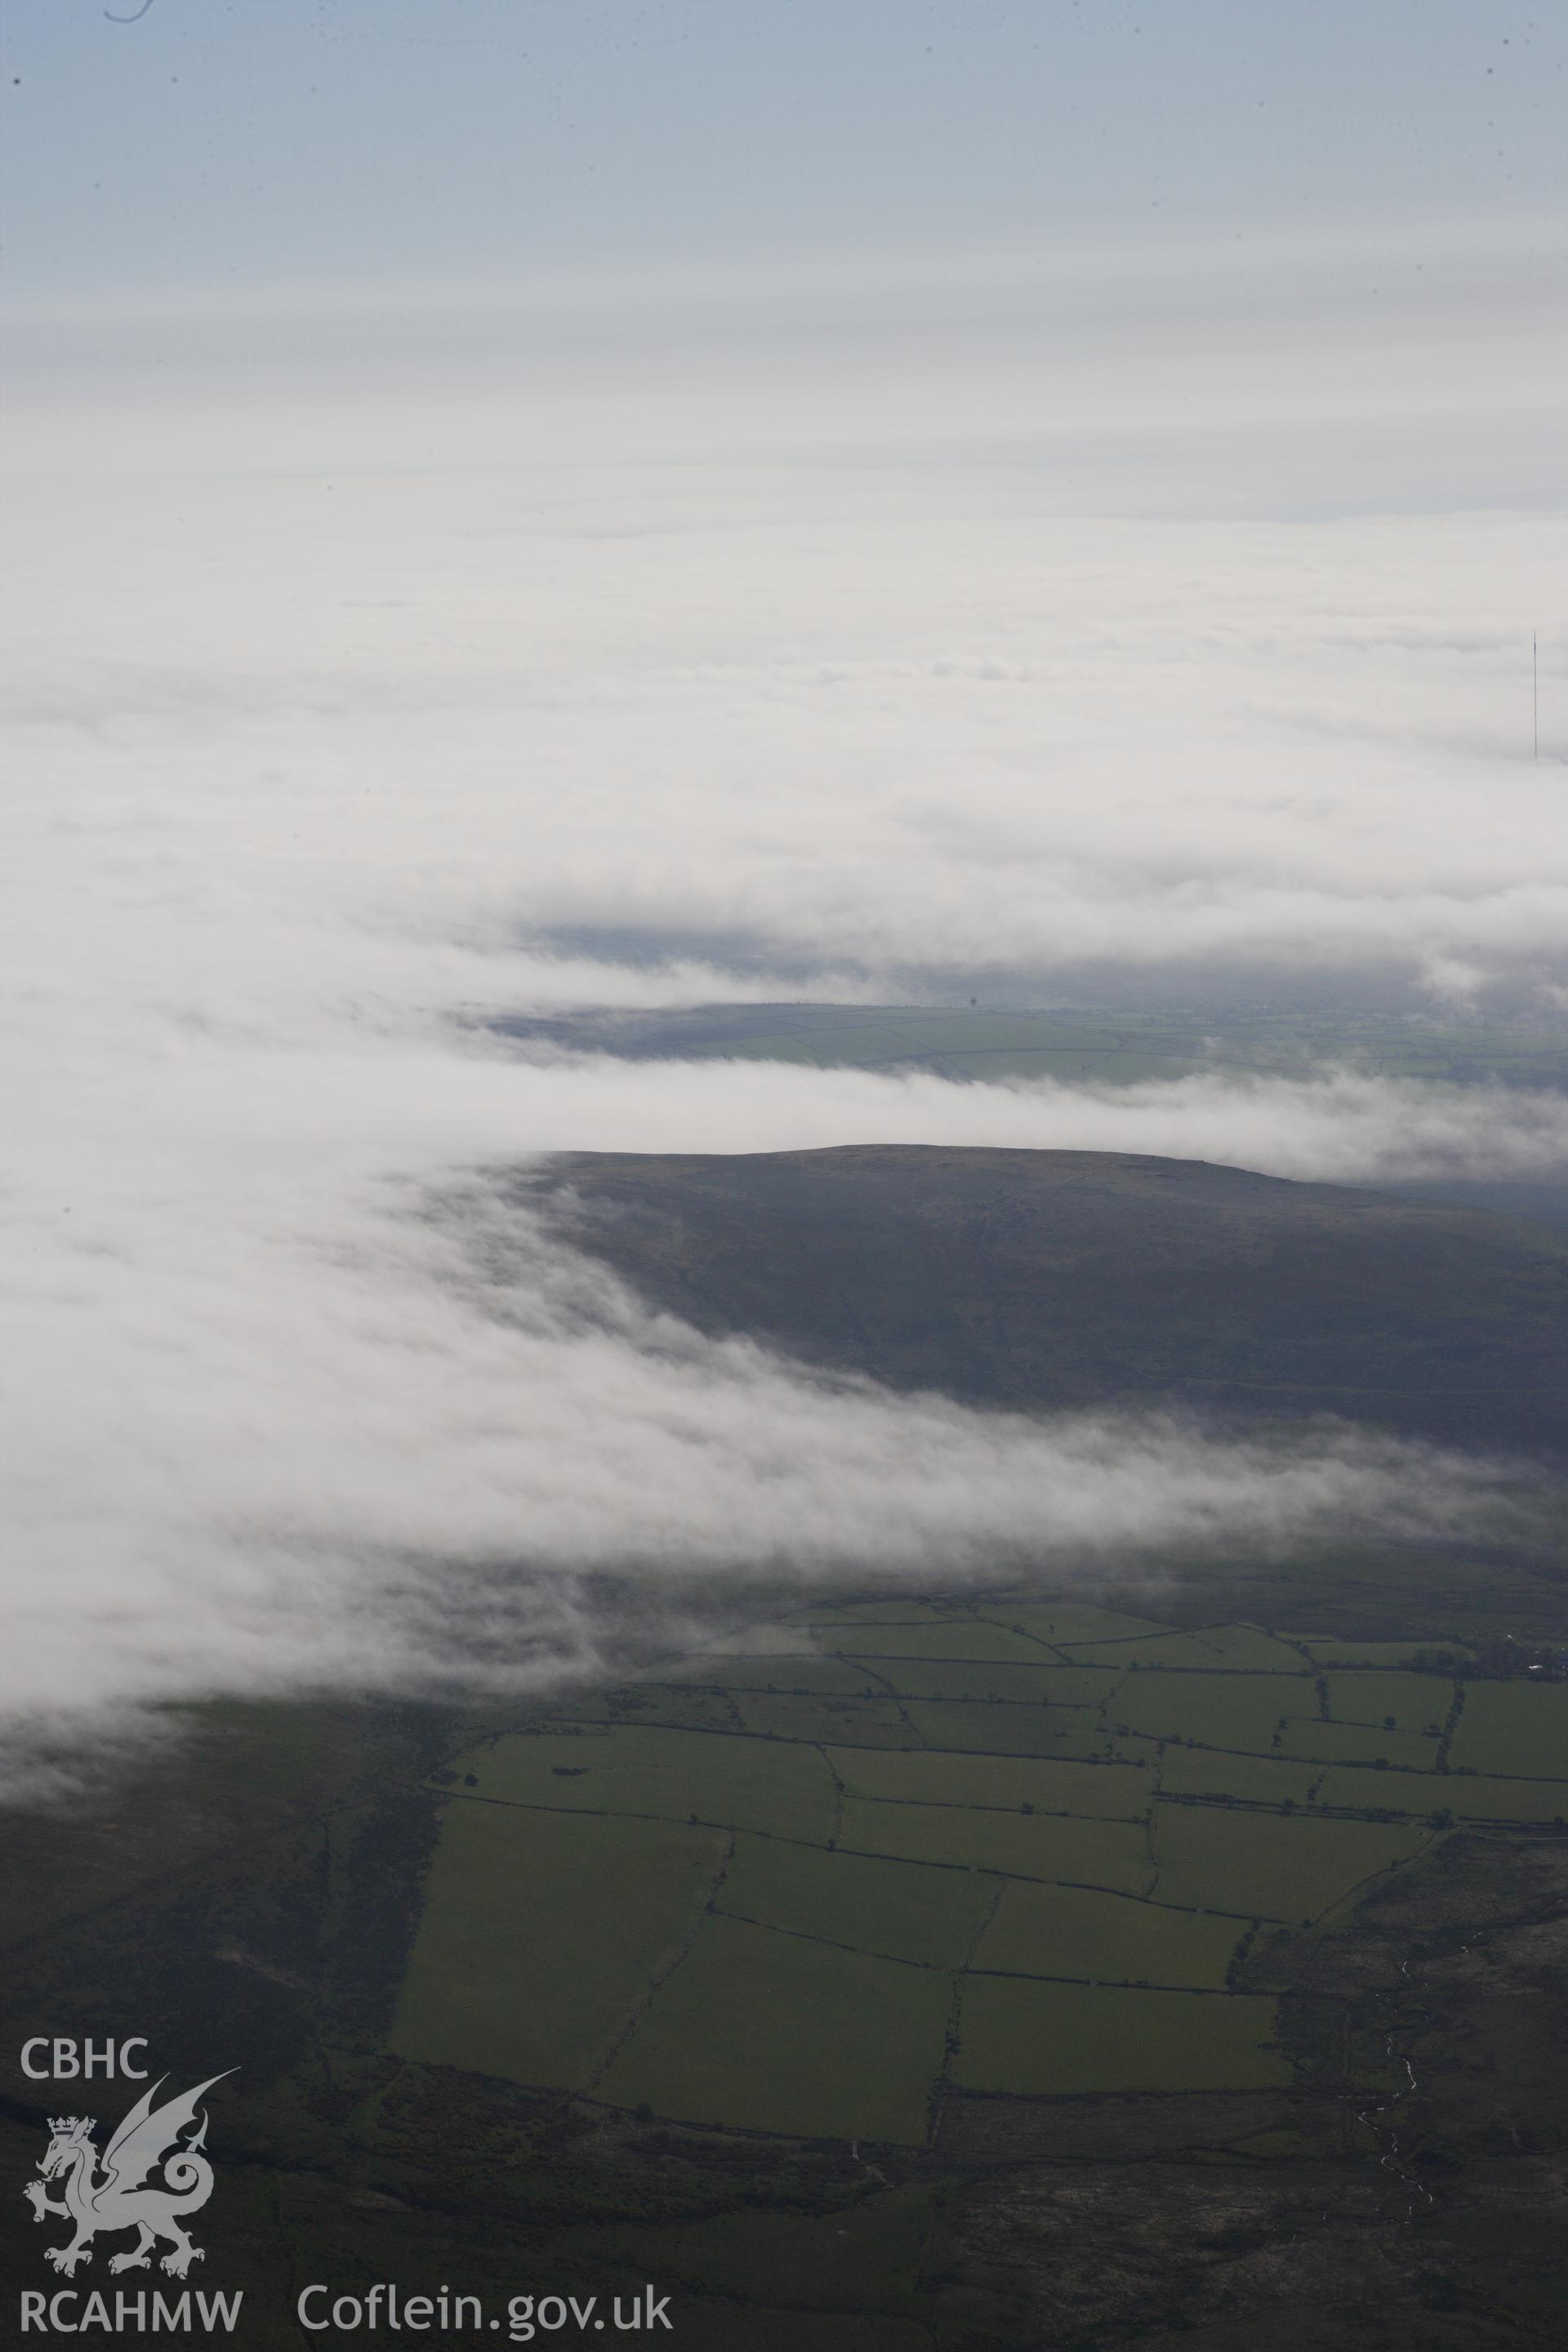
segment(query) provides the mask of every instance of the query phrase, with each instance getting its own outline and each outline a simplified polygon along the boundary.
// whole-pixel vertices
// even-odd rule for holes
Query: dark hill
[[[542,1180],[558,1230],[620,1272],[645,1298],[712,1333],[749,1333],[817,1364],[993,1405],[1058,1407],[1173,1401],[1246,1417],[1321,1411],[1447,1441],[1562,1451],[1568,1428],[1568,1243],[1543,1228],[1485,1212],[1415,1204],[1372,1192],[1290,1181],[1206,1163],[1086,1153],[910,1147],[858,1148],[742,1156],[572,1155],[554,1161]]]

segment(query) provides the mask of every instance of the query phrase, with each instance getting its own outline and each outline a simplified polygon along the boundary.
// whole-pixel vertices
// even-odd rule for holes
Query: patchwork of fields
[[[1276,1635],[1245,1623],[1184,1632],[1103,1609],[1005,1598],[811,1609],[470,1750],[441,1777],[447,1801],[393,2034],[396,2053],[689,2123],[824,2138],[921,2145],[932,2134],[945,2091],[1037,2095],[1253,2091],[1289,2083],[1279,1993],[1258,1990],[1258,1964],[1467,1823],[1553,1823],[1568,1816],[1568,1683],[1482,1676],[1462,1646]]]

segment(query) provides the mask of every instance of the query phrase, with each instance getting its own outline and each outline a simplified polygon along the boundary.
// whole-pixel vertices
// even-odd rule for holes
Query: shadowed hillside
[[[1568,1244],[1547,1229],[1485,1212],[1414,1204],[1372,1192],[1287,1181],[1205,1163],[1087,1153],[922,1147],[861,1147],[747,1156],[573,1155],[556,1161],[542,1180],[559,1231],[616,1268],[645,1298],[712,1333],[749,1332],[824,1367],[866,1372],[901,1388],[933,1387],[982,1404],[1055,1408],[1167,1401],[1245,1417],[1319,1411],[1454,1443],[1559,1450],[1568,1423]]]

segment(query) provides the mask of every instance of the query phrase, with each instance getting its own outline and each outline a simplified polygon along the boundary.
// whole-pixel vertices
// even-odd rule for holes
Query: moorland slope
[[[521,1194],[545,1201],[557,1231],[616,1270],[645,1299],[712,1334],[749,1333],[816,1365],[993,1406],[1054,1409],[1172,1403],[1234,1419],[1321,1412],[1450,1443],[1559,1451],[1568,1430],[1568,1239],[1522,1220],[1199,1162],[1094,1153],[930,1147],[857,1147],[756,1155],[569,1155],[517,1181]]]

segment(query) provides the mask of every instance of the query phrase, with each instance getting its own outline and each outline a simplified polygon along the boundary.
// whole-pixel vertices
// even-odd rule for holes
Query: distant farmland
[[[458,1756],[438,1779],[447,1803],[391,2039],[397,2055],[576,2094],[607,2107],[729,2129],[920,2147],[933,2137],[950,2093],[1029,2096],[1251,2092],[1292,2081],[1289,1970],[1271,1986],[1269,1963],[1468,1823],[1550,1824],[1568,1814],[1568,1684],[1479,1677],[1464,1645],[1274,1635],[1247,1623],[1182,1631],[1111,1612],[1012,1595],[992,1601],[847,1603],[781,1620],[750,1655],[731,1642]]]

